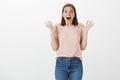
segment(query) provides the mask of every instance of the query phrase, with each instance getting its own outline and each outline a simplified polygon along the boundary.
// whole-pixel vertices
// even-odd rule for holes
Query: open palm
[[[51,21],[46,21],[48,22],[45,22],[46,27],[50,29],[50,31],[53,31],[54,30],[53,25]]]
[[[93,21],[89,21],[89,19],[86,23],[85,27],[84,28],[84,32],[88,32],[89,29],[94,25]]]

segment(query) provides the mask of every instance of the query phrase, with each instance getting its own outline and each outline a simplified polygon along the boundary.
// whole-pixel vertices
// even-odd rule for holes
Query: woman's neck
[[[71,25],[72,27],[72,23],[66,23],[66,26],[70,27]]]

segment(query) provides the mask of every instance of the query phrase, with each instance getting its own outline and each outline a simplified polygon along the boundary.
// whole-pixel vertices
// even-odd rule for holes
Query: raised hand
[[[94,25],[93,21],[89,21],[89,19],[86,23],[85,28],[84,27],[85,31],[87,31]]]
[[[84,32],[88,32],[89,29],[94,25],[93,21],[89,21],[89,19],[86,23],[85,27],[84,28]]]
[[[53,25],[51,21],[46,21],[48,22],[45,22],[46,27],[50,29],[51,33],[52,33],[51,36],[53,36],[57,38],[57,32],[56,27],[53,27]]]
[[[51,21],[46,21],[48,22],[45,22],[46,27],[50,29],[51,32],[55,31],[54,30],[54,29],[53,25]]]

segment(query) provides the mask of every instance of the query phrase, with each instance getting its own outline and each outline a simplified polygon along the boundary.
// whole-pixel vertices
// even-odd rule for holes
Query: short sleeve
[[[57,33],[57,37],[59,37],[59,35],[60,29],[59,31],[60,25],[59,24],[55,24],[54,27],[54,29]]]
[[[80,32],[80,36],[81,38],[84,30],[84,24],[83,23],[79,23]]]
[[[60,24],[56,24],[55,23],[54,28],[57,32],[59,35],[60,28]]]

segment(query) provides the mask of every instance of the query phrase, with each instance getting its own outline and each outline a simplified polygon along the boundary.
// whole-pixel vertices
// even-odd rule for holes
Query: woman
[[[54,51],[56,51],[56,61],[55,72],[55,76],[56,80],[82,80],[83,73],[82,56],[82,50],[86,50],[85,49],[87,45],[87,40],[88,30],[95,24],[91,21],[87,21],[86,25],[84,26],[82,23],[78,22],[76,11],[76,10],[73,4],[68,3],[64,5],[62,11],[62,16],[61,23],[56,24],[53,28],[53,26],[51,21],[47,21],[46,24],[46,26],[50,29],[51,33],[51,46]]]

